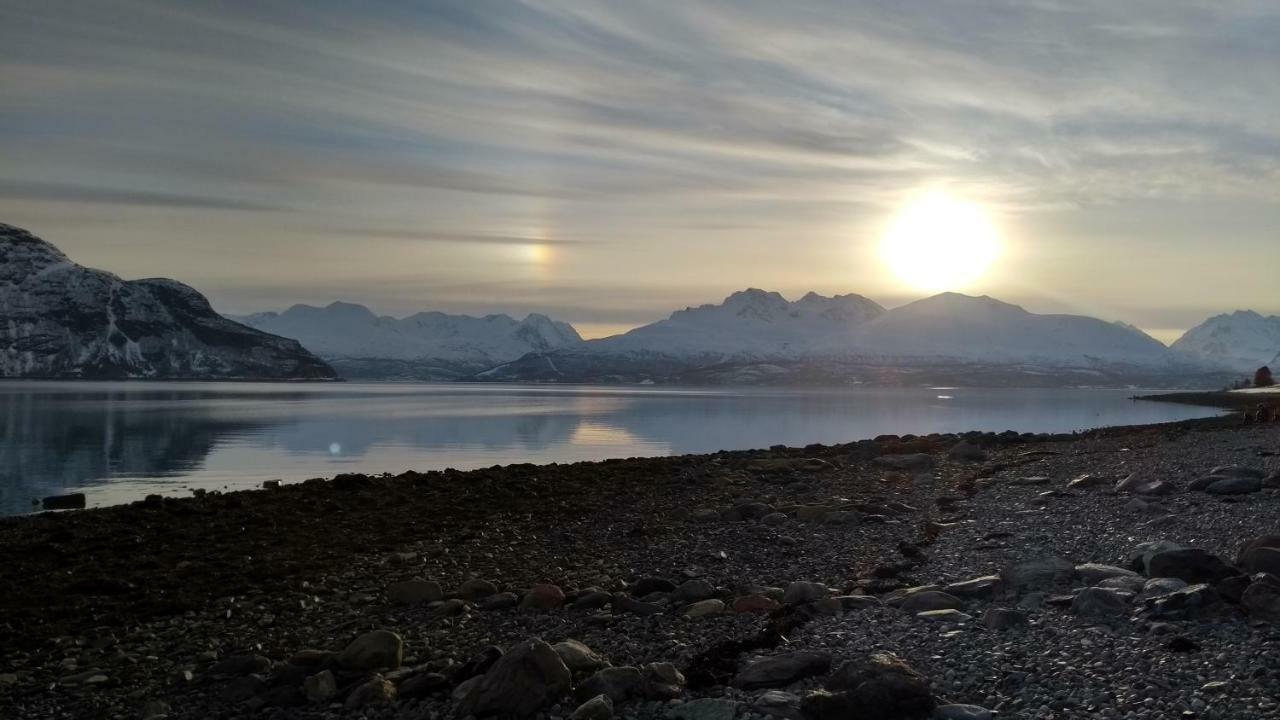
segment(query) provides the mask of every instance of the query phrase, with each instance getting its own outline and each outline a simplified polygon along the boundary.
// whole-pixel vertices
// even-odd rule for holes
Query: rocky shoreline
[[[349,475],[258,491],[145,501],[119,507],[0,521],[0,718],[453,718],[488,716],[717,720],[781,718],[1280,718],[1280,423],[1245,424],[1235,417],[1054,436],[1015,433],[888,437],[843,445],[377,477]]]

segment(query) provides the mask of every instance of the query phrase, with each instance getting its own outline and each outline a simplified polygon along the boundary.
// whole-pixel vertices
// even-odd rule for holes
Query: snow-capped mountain
[[[624,334],[588,342],[587,346],[592,352],[607,353],[650,352],[682,357],[794,357],[846,349],[852,345],[857,328],[884,313],[884,308],[867,298],[854,294],[826,297],[811,292],[797,301],[789,302],[778,293],[751,288],[731,295],[718,305],[704,305],[675,312],[667,319],[634,329]]]
[[[571,325],[534,313],[518,321],[505,314],[477,317],[430,312],[419,313],[402,319],[376,315],[365,306],[336,301],[324,307],[297,304],[282,313],[269,312],[233,318],[252,327],[300,341],[302,345],[332,363],[344,377],[399,377],[423,379],[449,379],[465,376],[534,352],[545,352],[580,345],[583,340]]]
[[[1280,316],[1265,316],[1250,310],[1214,316],[1183,334],[1171,347],[1176,352],[1203,362],[1241,371],[1252,371],[1267,363],[1275,364],[1280,356]]]
[[[0,377],[200,379],[333,379],[333,369],[293,341],[243,326],[217,315],[201,293],[172,279],[123,280],[110,273],[78,266],[53,245],[17,227],[0,224],[0,331]]]
[[[730,295],[723,303],[678,311],[669,318],[618,336],[584,342],[580,347],[530,355],[480,374],[477,379],[573,382],[964,382],[990,384],[1132,384],[1202,372],[1154,339],[1129,325],[1073,315],[1041,315],[991,298],[945,293],[889,310],[857,294],[827,298],[811,293],[792,303],[777,293],[751,289]]]

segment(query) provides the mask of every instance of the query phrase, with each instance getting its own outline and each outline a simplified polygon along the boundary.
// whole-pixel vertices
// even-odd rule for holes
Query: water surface
[[[1171,421],[1216,414],[1212,409],[1128,400],[1134,390],[905,388],[814,389],[591,387],[442,384],[118,383],[4,381],[0,385],[0,515],[32,512],[31,499],[75,490],[88,493],[90,506],[126,502],[151,493],[185,495],[192,489],[255,488],[268,478],[292,482],[350,472],[374,473],[453,468],[464,469],[519,462],[545,463],[850,441],[879,435],[973,430],[1059,432],[1100,426]]]

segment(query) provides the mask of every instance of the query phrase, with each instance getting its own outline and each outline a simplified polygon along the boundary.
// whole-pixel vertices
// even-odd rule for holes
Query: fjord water
[[[431,384],[146,383],[0,382],[0,515],[31,513],[33,498],[74,491],[86,492],[91,506],[128,502],[152,493],[186,495],[194,488],[235,489],[256,487],[269,478],[291,482],[349,472],[377,473],[452,468],[464,469],[521,462],[546,463],[853,441],[878,435],[974,430],[1056,432],[1110,425],[1153,423],[1213,415],[1212,409],[1128,400],[1133,390],[872,388],[833,389],[685,388]]]

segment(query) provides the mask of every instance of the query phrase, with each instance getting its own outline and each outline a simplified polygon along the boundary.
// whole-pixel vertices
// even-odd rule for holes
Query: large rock
[[[629,699],[646,696],[648,682],[639,668],[631,666],[605,668],[595,673],[580,684],[575,692],[578,699],[585,699],[602,694],[608,696],[615,704],[624,702]]]
[[[1201,583],[1188,586],[1169,594],[1146,600],[1146,605],[1154,617],[1173,620],[1195,618],[1205,609],[1218,604],[1221,598],[1211,585]]]
[[[694,602],[711,598],[716,595],[716,587],[707,581],[702,579],[692,579],[685,582],[678,587],[675,592],[675,596],[679,599],[688,602]]]
[[[1150,577],[1156,577],[1149,571],[1148,564],[1154,555],[1170,550],[1182,549],[1185,547],[1175,542],[1164,540],[1141,543],[1129,552],[1125,566],[1129,569]]]
[[[1075,564],[1064,558],[1056,556],[1046,556],[1015,563],[1006,567],[1000,574],[1002,592],[1011,595],[1020,595],[1027,592],[1046,590],[1068,585],[1072,582],[1075,574]]]
[[[571,691],[572,677],[567,666],[551,646],[539,639],[533,638],[510,648],[469,691],[459,704],[455,712],[458,717],[473,715],[480,717],[497,715],[504,716],[530,717]]]
[[[898,606],[902,611],[914,615],[922,612],[940,610],[957,609],[963,606],[963,601],[959,598],[941,591],[925,591],[923,592],[915,593],[903,599]]]
[[[697,618],[721,614],[725,611],[725,603],[718,599],[713,598],[696,602],[686,606],[681,610],[681,614],[687,617],[693,618]]]
[[[1075,574],[1078,581],[1087,586],[1094,586],[1104,580],[1115,577],[1139,577],[1137,572],[1114,566],[1094,563],[1087,563],[1075,566]]]
[[[613,717],[614,707],[613,701],[607,695],[597,695],[584,702],[572,713],[570,720],[608,720]]]
[[[374,675],[374,677],[359,685],[349,694],[343,704],[344,709],[352,710],[370,706],[388,704],[396,700],[396,689],[394,685],[379,675]]]
[[[831,667],[831,657],[829,653],[816,651],[799,651],[760,659],[743,667],[734,678],[732,682],[733,686],[745,690],[753,690],[784,687],[804,678],[826,673]]]
[[[751,708],[757,713],[784,720],[802,720],[800,697],[794,694],[777,690],[769,690],[756,698]]]
[[[327,703],[337,695],[338,689],[335,675],[330,670],[324,670],[306,678],[303,683],[303,691],[308,701],[315,703]]]
[[[641,669],[646,682],[645,691],[649,697],[664,700],[674,699],[680,696],[686,683],[686,677],[670,662],[656,662],[647,664]]]
[[[1255,547],[1244,553],[1239,564],[1244,572],[1251,575],[1262,572],[1269,573],[1280,577],[1280,547]]]
[[[1072,602],[1072,612],[1077,615],[1085,617],[1106,617],[1126,614],[1132,609],[1132,594],[1106,588],[1088,587],[1077,593]]]
[[[1220,558],[1202,549],[1184,548],[1159,552],[1151,556],[1146,564],[1149,577],[1171,577],[1180,579],[1190,583],[1213,583],[1237,573]]]
[[[942,589],[945,593],[962,598],[989,599],[995,596],[1000,579],[999,575],[989,575],[947,585]]]
[[[388,586],[386,593],[389,603],[400,605],[415,605],[439,601],[444,598],[443,590],[437,582],[418,579],[412,579],[394,583]]]
[[[395,669],[400,666],[403,654],[403,642],[399,634],[383,629],[379,629],[363,634],[349,644],[338,654],[336,661],[339,666],[352,670],[369,671],[381,669]]]
[[[536,584],[521,598],[520,605],[521,609],[538,610],[553,610],[564,606],[566,595],[558,586],[550,584]]]
[[[491,582],[486,580],[476,578],[472,578],[463,582],[458,591],[458,594],[462,599],[474,601],[496,594],[498,591],[497,587]]]
[[[1241,548],[1236,557],[1236,565],[1243,567],[1246,561],[1246,557],[1249,552],[1257,548],[1275,548],[1280,549],[1280,534],[1269,534],[1254,538],[1246,542]]]
[[[1273,623],[1280,623],[1280,576],[1264,573],[1258,573],[1251,577],[1252,581],[1242,594],[1241,603],[1253,618]]]
[[[1143,585],[1135,600],[1137,602],[1144,602],[1149,599],[1170,594],[1188,586],[1187,582],[1177,578],[1157,578],[1149,578]]]
[[[828,596],[828,588],[821,583],[801,581],[794,581],[787,586],[784,592],[782,602],[787,605],[799,604],[814,601]]]
[[[573,639],[569,639],[552,645],[553,649],[569,669],[574,673],[583,672],[591,672],[608,666],[609,662],[583,643]]]
[[[1260,478],[1242,477],[1232,477],[1218,480],[1204,488],[1207,493],[1218,495],[1234,495],[1258,492],[1262,490],[1262,482]]]
[[[928,679],[891,653],[875,653],[864,659],[846,662],[835,671],[827,682],[828,691],[819,691],[806,696],[801,703],[806,716],[815,720],[920,720],[929,717],[937,704],[932,694]]]

